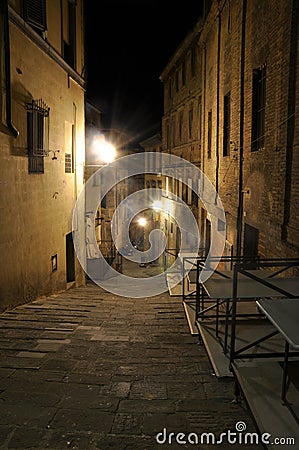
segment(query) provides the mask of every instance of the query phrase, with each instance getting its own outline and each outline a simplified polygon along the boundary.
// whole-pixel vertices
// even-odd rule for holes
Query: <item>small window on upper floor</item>
[[[191,51],[191,73],[192,77],[194,77],[196,73],[196,51],[194,47],[193,47]]]
[[[23,0],[23,16],[25,21],[37,32],[41,35],[46,29],[46,0]]]
[[[176,124],[175,117],[173,117],[172,120],[172,146],[174,147],[176,144]]]
[[[202,101],[200,96],[199,100],[198,109],[198,138],[201,144],[202,134]]]
[[[186,68],[185,61],[183,61],[182,66],[182,84],[184,87],[186,80]]]
[[[180,111],[179,116],[179,141],[182,142],[182,137],[183,121],[183,113],[184,112]]]
[[[177,93],[179,89],[179,73],[180,72],[176,71],[175,76],[175,87]]]
[[[193,109],[191,109],[189,110],[188,119],[189,136],[189,139],[192,139],[193,133]]]
[[[165,126],[166,130],[166,149],[169,150],[170,146],[170,127],[168,121]]]
[[[64,60],[73,68],[75,68],[76,60],[76,0],[62,0],[62,52]]]
[[[266,64],[261,67],[253,70],[252,91],[252,129],[251,150],[256,151],[264,147],[265,121],[266,97]]]
[[[107,195],[105,194],[101,201],[101,208],[106,209],[107,207]]]
[[[173,98],[172,97],[172,81],[173,80],[169,79],[168,87],[168,91],[169,99]]]

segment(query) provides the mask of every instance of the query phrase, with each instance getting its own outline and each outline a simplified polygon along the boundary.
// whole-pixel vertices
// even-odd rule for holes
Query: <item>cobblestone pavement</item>
[[[218,380],[213,374],[205,349],[198,342],[198,338],[190,334],[180,298],[173,298],[166,293],[160,296],[138,299],[119,297],[108,293],[89,282],[86,287],[77,288],[15,308],[0,315],[0,379],[0,449],[110,449],[121,450],[172,449],[208,449],[221,447],[225,449],[258,449],[257,445],[228,444],[216,445],[208,444],[200,445],[201,433],[214,433],[217,439],[222,431],[235,430],[236,421],[244,421],[247,425],[247,431],[256,432],[251,417],[245,405],[232,403],[234,384],[232,379]],[[191,442],[184,444],[174,443],[178,433],[185,433]],[[155,436],[166,428],[168,443],[170,433],[171,444],[162,444],[165,434],[159,435],[161,445],[157,441]],[[179,435],[178,440],[183,442],[186,437]],[[195,444],[197,436],[200,444]]]

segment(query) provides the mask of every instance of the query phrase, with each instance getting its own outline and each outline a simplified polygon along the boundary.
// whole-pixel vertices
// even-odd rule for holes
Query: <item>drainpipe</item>
[[[206,101],[206,45],[203,41],[202,50],[202,57],[203,61],[202,68],[202,113],[201,123],[202,125],[201,136],[201,169],[202,173],[205,173],[205,128],[206,130],[205,123]],[[202,240],[204,241],[205,231],[205,221],[203,224],[203,209],[201,208],[200,214],[201,226],[200,230],[203,234]],[[203,195],[205,187],[204,182],[204,177],[201,177],[200,182],[200,194]]]
[[[11,86],[10,59],[10,48],[9,29],[8,6],[8,1],[2,2],[3,6],[3,11],[2,9],[3,17],[3,26],[4,48],[5,54],[4,58],[5,72],[6,101],[6,124],[10,132],[15,138],[19,136],[19,131],[15,127],[12,122],[12,111],[11,90]]]
[[[281,234],[282,240],[286,241],[288,237],[288,227],[290,218],[291,206],[292,167],[293,157],[293,151],[295,128],[296,96],[294,95],[296,91],[296,64],[297,58],[298,36],[298,27],[299,5],[298,1],[294,0],[293,2],[290,35],[289,69],[288,84],[288,111],[286,153],[285,182],[284,207],[284,215]]]
[[[205,121],[206,99],[206,45],[204,42],[203,47],[203,59],[202,78],[203,82],[202,97],[202,123],[201,144],[201,155],[202,171],[204,174],[205,170],[205,151],[204,147],[205,141]],[[202,188],[204,187],[203,185]]]
[[[216,194],[215,203],[217,203],[218,192],[219,184],[219,125],[220,93],[220,56],[221,48],[220,50],[221,40],[221,12],[219,8],[218,13],[218,42],[217,47],[218,45],[217,52],[217,79],[216,108]]]
[[[247,0],[243,0],[242,20],[241,43],[240,80],[240,125],[239,148],[239,176],[238,199],[238,205],[237,228],[237,236],[236,255],[239,259],[241,255],[242,243],[243,219],[243,202],[244,198],[243,187],[243,161],[244,139],[244,84],[245,62],[245,49],[246,27]]]

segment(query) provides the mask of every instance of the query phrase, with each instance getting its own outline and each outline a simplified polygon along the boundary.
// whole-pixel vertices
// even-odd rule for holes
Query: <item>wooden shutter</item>
[[[24,0],[24,19],[28,24],[37,29],[42,31],[46,31],[46,0]]]

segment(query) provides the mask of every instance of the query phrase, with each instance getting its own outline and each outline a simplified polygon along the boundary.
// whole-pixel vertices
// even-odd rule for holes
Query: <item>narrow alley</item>
[[[216,439],[227,430],[236,431],[236,422],[245,422],[248,432],[256,432],[253,423],[245,404],[233,404],[234,386],[232,379],[220,380],[214,376],[205,350],[190,333],[180,298],[170,297],[168,293],[159,296],[140,299],[119,297],[108,293],[89,282],[86,287],[74,288],[60,294],[37,300],[4,313],[0,317],[1,380],[0,397],[0,449],[90,449],[141,450],[163,448],[175,449],[180,448],[211,448],[211,437],[206,436],[203,445],[194,445],[195,433],[201,439],[202,433],[213,433]],[[192,433],[193,440],[182,445],[175,440],[178,433]],[[157,443],[156,436],[165,428],[168,432],[164,446],[162,433]],[[262,448],[254,445],[237,445],[233,448]],[[225,448],[232,447],[227,443],[218,446]],[[168,433],[175,433],[169,442]]]

